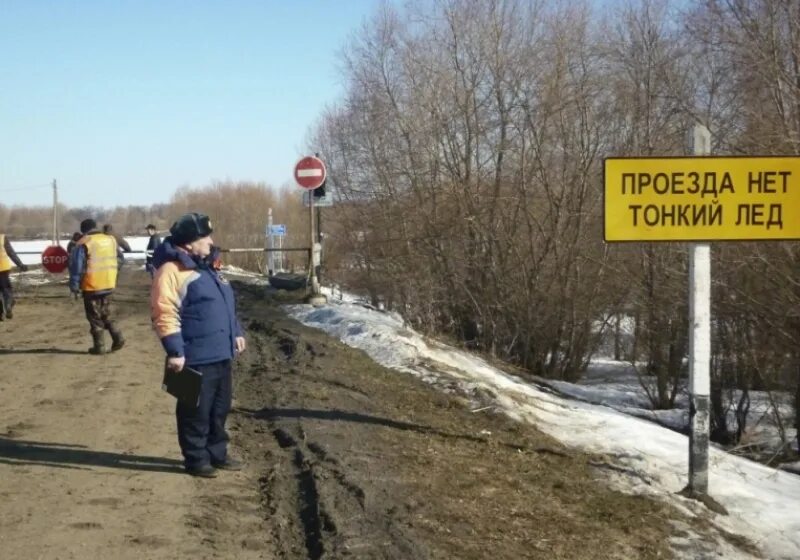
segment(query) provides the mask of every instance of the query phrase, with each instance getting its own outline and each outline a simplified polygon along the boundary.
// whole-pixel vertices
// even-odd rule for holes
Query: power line
[[[20,187],[4,188],[0,189],[0,192],[9,192],[14,191],[31,190],[45,188],[50,188],[53,186],[50,184],[46,184],[42,185],[38,185],[26,187]]]

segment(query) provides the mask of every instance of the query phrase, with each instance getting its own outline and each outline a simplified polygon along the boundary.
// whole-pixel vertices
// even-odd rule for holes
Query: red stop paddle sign
[[[295,166],[294,175],[297,183],[304,189],[311,190],[318,188],[323,184],[326,178],[326,167],[322,160],[313,156],[308,156],[301,159]]]
[[[68,254],[64,248],[52,245],[46,248],[43,252],[41,258],[42,264],[45,269],[52,273],[61,273],[67,268],[68,260]]]

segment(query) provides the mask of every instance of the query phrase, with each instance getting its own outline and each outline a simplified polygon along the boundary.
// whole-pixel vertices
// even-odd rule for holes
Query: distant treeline
[[[287,224],[287,232],[283,246],[307,246],[309,242],[307,210],[303,212],[299,189],[273,189],[262,183],[240,182],[217,182],[205,187],[193,188],[184,187],[175,192],[170,201],[149,206],[125,206],[106,208],[91,206],[71,207],[61,204],[58,209],[60,237],[65,240],[78,229],[81,221],[89,216],[101,224],[111,224],[117,234],[128,236],[145,235],[145,226],[150,223],[154,224],[162,236],[166,236],[171,225],[180,214],[191,211],[206,213],[211,217],[216,245],[223,247],[264,247],[268,209],[273,208],[274,223]],[[0,203],[0,231],[5,233],[12,239],[52,238],[53,206],[6,206]],[[263,270],[264,254],[256,254],[232,256],[226,260],[234,264],[255,270]],[[303,253],[287,254],[290,266],[305,267]]]

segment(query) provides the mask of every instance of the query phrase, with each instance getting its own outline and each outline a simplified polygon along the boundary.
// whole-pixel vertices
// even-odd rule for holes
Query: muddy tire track
[[[310,438],[303,426],[303,420],[296,418],[280,418],[269,412],[277,409],[277,399],[272,399],[268,407],[244,413],[250,422],[266,424],[261,434],[269,434],[274,445],[264,458],[272,463],[259,479],[261,496],[274,540],[284,558],[306,558],[313,560],[351,556],[361,558],[426,558],[427,554],[409,538],[396,529],[397,523],[367,508],[365,488],[347,476],[347,468],[327,450],[324,443]],[[297,371],[314,369],[313,359],[320,353],[312,344],[301,344],[293,333],[275,331],[261,323],[253,323],[250,328],[251,346],[257,355],[252,361],[249,374],[252,378],[263,374],[263,364],[271,361],[268,348],[272,346],[280,360]],[[303,544],[304,554],[299,554],[299,542]]]

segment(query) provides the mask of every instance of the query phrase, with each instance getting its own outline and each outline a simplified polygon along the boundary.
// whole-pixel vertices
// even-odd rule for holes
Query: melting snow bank
[[[632,417],[606,407],[562,398],[535,384],[499,370],[477,357],[423,337],[405,326],[400,315],[382,312],[350,300],[318,308],[304,305],[287,306],[289,313],[305,324],[322,330],[353,347],[361,349],[382,365],[414,375],[445,389],[454,385],[481,399],[481,406],[495,406],[512,418],[532,424],[568,445],[607,456],[614,480],[626,490],[667,499],[683,511],[697,512],[703,509],[694,502],[674,495],[686,485],[688,468],[688,440],[685,436],[647,421]],[[711,449],[709,481],[711,495],[728,509],[729,517],[708,513],[718,529],[743,536],[758,546],[766,557],[773,559],[798,559],[800,553],[800,477]],[[675,538],[672,543],[677,554],[685,558],[751,558],[721,540],[714,551],[683,538]]]

